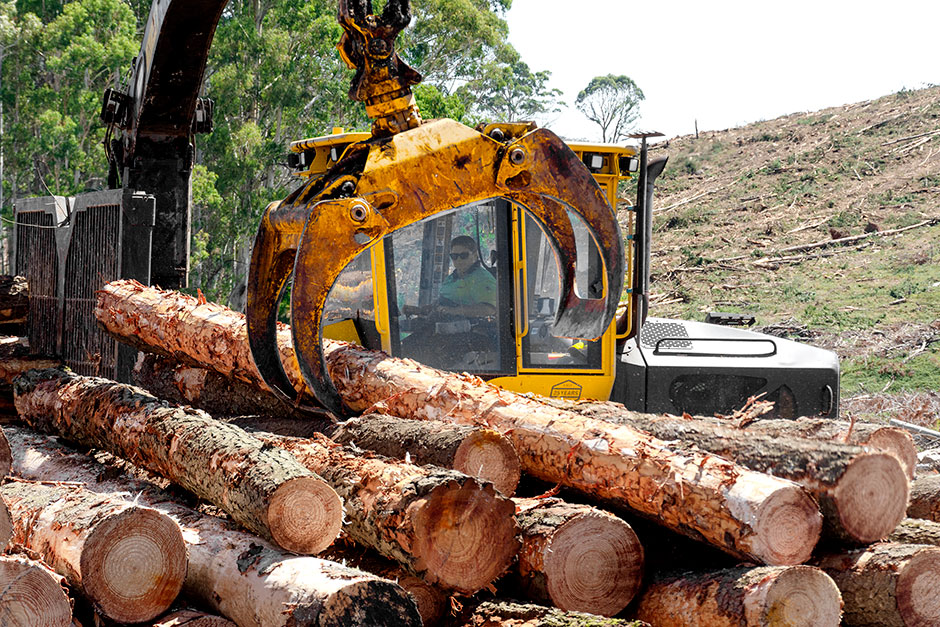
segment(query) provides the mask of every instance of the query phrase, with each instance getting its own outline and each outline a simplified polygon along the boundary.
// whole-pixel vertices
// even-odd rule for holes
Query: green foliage
[[[559,111],[562,91],[547,87],[551,72],[543,71],[533,73],[527,64],[523,62],[515,50],[507,46],[502,49],[497,59],[484,65],[478,77],[467,84],[464,88],[473,104],[473,111],[482,118],[493,121],[509,121],[532,120],[545,113]]]
[[[579,93],[576,99],[576,107],[590,120],[601,127],[602,142],[615,142],[626,137],[639,115],[639,103],[646,98],[642,91],[631,78],[624,75],[610,75],[594,77],[583,91]]]
[[[467,106],[463,99],[457,94],[445,95],[436,86],[429,84],[421,84],[413,88],[416,100],[422,115],[426,119],[449,118],[462,123],[467,113]]]

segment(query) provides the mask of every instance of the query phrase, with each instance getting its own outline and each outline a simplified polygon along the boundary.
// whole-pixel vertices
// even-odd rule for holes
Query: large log
[[[513,502],[498,494],[492,486],[458,472],[428,466],[422,467],[342,447],[321,435],[310,438],[293,438],[258,432],[255,436],[266,443],[288,450],[305,466],[322,476],[344,498],[347,523],[345,531],[352,540],[400,563],[432,583],[467,594],[480,590],[506,571],[519,548]]]
[[[299,627],[307,624],[322,627],[357,627],[361,625],[400,625],[407,627],[420,625],[420,620],[412,602],[400,587],[389,581],[327,560],[285,552],[255,536],[233,528],[221,519],[200,513],[177,502],[172,496],[148,483],[126,477],[119,471],[57,444],[50,438],[22,428],[6,427],[14,454],[13,470],[19,477],[79,483],[98,493],[131,493],[141,503],[164,513],[179,521],[189,553],[189,567],[182,592],[202,606],[229,618],[242,627]]]
[[[527,598],[537,601],[548,602],[562,610],[588,612],[604,616],[614,616],[623,610],[639,590],[644,570],[643,548],[632,528],[621,519],[588,505],[567,503],[559,498],[542,499],[515,499],[522,541],[517,568],[519,583]]]
[[[919,477],[912,482],[909,505],[906,514],[912,518],[916,518],[934,521],[940,521],[940,475],[934,474]]]
[[[496,431],[481,427],[449,424],[439,421],[415,421],[382,414],[369,414],[358,418],[349,419],[327,434],[338,444],[351,444],[396,459],[409,458],[412,463],[423,465],[428,464],[451,469],[491,482],[499,492],[512,497],[520,478],[519,458],[510,442]]]
[[[557,609],[531,604],[526,604],[509,601],[489,601],[467,608],[460,616],[446,623],[450,627],[651,627],[644,621],[602,617],[592,614],[577,612],[565,612]]]
[[[892,627],[931,626],[940,624],[940,605],[937,601],[937,589],[940,584],[940,548],[922,545],[883,543],[862,549],[826,556],[818,560],[818,566],[831,576],[841,591],[844,603],[844,621],[845,625]]]
[[[36,429],[56,433],[87,446],[104,449],[167,479],[220,507],[241,525],[293,552],[314,554],[324,549],[338,536],[342,525],[342,503],[334,490],[283,451],[265,449],[264,444],[237,428],[214,420],[204,412],[186,407],[172,407],[137,388],[98,378],[77,376],[56,370],[30,372],[16,381],[16,406],[21,416]]]
[[[841,540],[858,544],[875,542],[887,536],[906,515],[909,489],[908,476],[897,459],[889,453],[837,442],[805,439],[778,434],[768,435],[737,429],[718,419],[646,415],[629,411],[618,403],[583,403],[579,412],[609,422],[628,425],[671,443],[675,450],[688,450],[693,447],[724,457],[752,470],[791,480],[803,486],[817,499],[825,519],[828,534]]]
[[[53,569],[82,591],[100,613],[117,622],[135,623],[153,619],[168,609],[181,589],[187,569],[187,553],[181,532],[176,522],[154,509],[136,506],[119,498],[96,494],[75,486],[42,484],[16,480],[0,487],[0,495],[9,507],[14,527],[13,541],[36,553]]]
[[[9,627],[69,627],[72,623],[72,610],[70,601],[64,586],[64,578],[54,572],[41,562],[15,555],[9,556],[0,556],[0,624]]]
[[[650,582],[639,601],[636,612],[637,617],[659,627],[763,627],[769,625],[785,625],[789,627],[837,627],[840,623],[842,602],[839,590],[833,580],[821,570],[808,566],[737,568],[711,572],[694,572],[664,577]]]
[[[927,545],[940,546],[940,522],[915,518],[906,518],[888,537],[886,541],[903,544],[923,544]]]
[[[489,426],[509,437],[519,455],[523,470],[543,480],[560,483],[658,519],[666,527],[711,543],[740,558],[775,564],[800,563],[808,558],[820,534],[821,515],[812,499],[796,484],[750,471],[714,456],[696,453],[674,454],[667,444],[630,427],[613,425],[549,407],[536,400],[487,385],[475,377],[446,373],[345,343],[324,340],[324,350],[332,377],[347,405],[360,412],[384,400],[392,413],[404,417]],[[148,288],[132,281],[115,281],[99,291],[95,316],[110,334],[145,351],[156,352],[262,386],[250,355],[244,316],[217,305],[200,302],[185,295]],[[287,326],[278,331],[278,347],[289,374],[298,386],[302,385]]]

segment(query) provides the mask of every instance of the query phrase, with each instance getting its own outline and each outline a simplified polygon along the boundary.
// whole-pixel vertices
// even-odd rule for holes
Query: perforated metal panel
[[[683,348],[691,348],[692,344],[690,341],[677,338],[688,338],[689,335],[684,325],[678,322],[646,322],[641,330],[640,339],[642,345],[651,348],[670,348],[674,349]]]

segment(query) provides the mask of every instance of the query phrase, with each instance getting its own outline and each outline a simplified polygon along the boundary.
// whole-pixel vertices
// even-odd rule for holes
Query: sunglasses
[[[455,261],[458,260],[465,260],[469,258],[471,253],[468,251],[463,252],[454,252],[450,253],[450,258]]]

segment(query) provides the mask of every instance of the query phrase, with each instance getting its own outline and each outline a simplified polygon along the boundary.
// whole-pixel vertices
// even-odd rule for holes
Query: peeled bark
[[[316,553],[327,547],[338,536],[342,523],[342,503],[334,491],[285,452],[266,449],[261,442],[235,427],[213,420],[208,414],[190,408],[169,406],[138,388],[98,378],[82,377],[51,370],[30,373],[19,379],[16,386],[16,405],[21,415],[33,428],[56,433],[87,446],[104,449],[179,485],[226,511],[237,523],[295,553]]]
[[[933,474],[917,478],[911,485],[910,501],[907,511],[908,517],[936,521],[940,521],[940,475]]]
[[[639,600],[636,613],[637,617],[659,627],[763,627],[769,625],[785,625],[789,627],[837,627],[840,623],[842,602],[839,590],[833,580],[820,570],[809,566],[738,568],[711,572],[687,573],[661,578],[650,583]]]
[[[934,521],[915,518],[907,518],[897,527],[887,539],[890,542],[905,544],[923,544],[927,545],[940,546],[940,523]]]
[[[669,442],[675,451],[700,449],[728,459],[752,470],[796,482],[809,491],[819,503],[828,534],[844,541],[862,544],[874,542],[886,537],[905,516],[909,489],[908,477],[898,460],[891,454],[846,444],[777,435],[771,436],[733,428],[723,421],[716,419],[698,418],[658,417],[629,411],[615,403],[582,404],[592,417],[619,424],[625,424]]]
[[[18,556],[5,556],[0,556],[0,625],[7,627],[69,627],[72,623],[72,610],[70,601],[65,589],[63,577],[55,573],[41,562]]]
[[[429,467],[420,467],[365,453],[357,454],[334,443],[324,436],[303,439],[260,433],[256,436],[266,443],[288,450],[304,465],[322,476],[344,498],[347,523],[344,531],[352,540],[400,563],[432,583],[470,595],[487,585],[507,570],[518,549],[513,502],[495,492],[492,485],[453,471]]]
[[[437,421],[415,421],[382,414],[371,414],[357,418],[349,419],[327,434],[339,444],[351,444],[396,459],[410,458],[411,462],[420,465],[429,464],[458,471],[494,484],[497,490],[506,496],[512,496],[520,479],[519,458],[510,442],[496,431],[480,427],[455,425]]]
[[[562,610],[588,612],[604,616],[614,616],[624,609],[639,590],[644,570],[643,548],[631,527],[621,519],[591,506],[567,503],[557,498],[543,499],[515,499],[522,540],[517,569],[521,586],[529,599],[548,602]]]
[[[460,619],[449,622],[449,626],[458,627],[650,627],[649,623],[637,620],[629,620],[603,617],[592,614],[576,612],[565,612],[557,609],[536,605],[507,601],[483,602],[466,612]]]
[[[192,610],[178,610],[170,613],[160,618],[153,623],[151,627],[236,627],[236,624],[224,618]]]
[[[169,609],[181,588],[187,570],[187,552],[179,527],[171,518],[153,509],[136,506],[119,498],[96,494],[75,486],[53,485],[17,481],[0,486],[0,494],[9,507],[14,526],[13,541],[36,553],[54,570],[83,592],[101,614],[115,621],[133,623],[152,619]]]
[[[421,623],[413,604],[399,586],[370,574],[322,559],[285,552],[253,535],[234,529],[222,519],[199,513],[178,503],[168,494],[146,482],[135,480],[55,443],[51,438],[21,428],[7,430],[14,452],[13,472],[24,478],[81,483],[97,493],[131,493],[141,503],[164,513],[179,521],[189,553],[189,567],[183,587],[184,594],[206,608],[230,618],[242,627],[351,627],[390,624],[415,627]]]
[[[926,627],[940,624],[940,605],[937,601],[937,590],[940,585],[940,548],[930,546],[885,543],[854,551],[826,556],[819,560],[818,566],[831,576],[841,591],[844,603],[844,624],[854,626],[887,627]]]
[[[471,376],[446,373],[349,344],[324,340],[324,350],[333,381],[347,404],[358,412],[384,400],[391,413],[414,419],[434,419],[493,428],[509,438],[520,457],[523,470],[546,481],[560,483],[660,520],[664,526],[711,543],[738,557],[773,564],[793,564],[807,560],[817,541],[822,520],[814,501],[796,484],[753,472],[713,456],[696,453],[674,454],[666,443],[626,426],[615,426],[544,405],[537,400],[495,388]],[[262,386],[251,358],[243,315],[178,293],[150,289],[132,281],[114,281],[98,293],[96,316],[104,328],[117,338],[145,350],[166,355]],[[302,384],[287,326],[280,327],[277,344],[288,372],[298,386]]]

